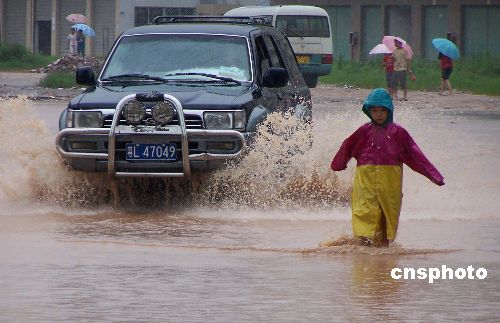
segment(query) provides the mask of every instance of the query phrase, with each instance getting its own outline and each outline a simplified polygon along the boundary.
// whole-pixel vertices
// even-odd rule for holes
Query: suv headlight
[[[206,129],[227,129],[244,130],[246,126],[246,112],[243,110],[239,110],[235,111],[224,111],[204,112],[204,123]]]
[[[71,111],[67,116],[67,126],[77,128],[98,128],[102,127],[103,119],[101,111]]]
[[[131,100],[127,102],[126,102],[122,110],[122,116],[124,117],[128,124],[137,124],[141,123],[144,118],[146,114],[146,109],[144,105],[144,104],[139,101],[135,100]]]
[[[153,106],[151,110],[152,115],[157,124],[161,125],[165,125],[169,123],[173,118],[175,114],[175,109],[173,105],[173,104],[168,101],[166,102],[160,102]]]

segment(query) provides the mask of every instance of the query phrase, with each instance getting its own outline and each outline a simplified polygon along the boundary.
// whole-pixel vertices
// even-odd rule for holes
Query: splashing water
[[[313,124],[303,123],[289,113],[272,113],[259,128],[251,149],[246,152],[243,158],[212,174],[198,174],[190,187],[177,180],[121,180],[120,185],[129,204],[141,207],[157,206],[170,208],[176,204],[197,208],[210,207],[232,209],[236,208],[297,210],[343,208],[348,205],[355,160],[350,161],[347,171],[334,173],[330,169],[330,161],[343,140],[368,119],[360,110],[360,102],[343,101],[341,106],[327,102],[317,104]],[[494,127],[494,123],[484,124],[483,129],[470,120],[466,122],[463,115],[437,109],[433,104],[425,103],[409,103],[396,107],[395,120],[409,131],[427,156],[445,176],[447,184],[444,188],[437,188],[420,175],[409,170],[405,170],[403,213],[411,218],[446,218],[468,217],[475,212],[480,217],[493,215],[497,201],[494,197],[496,168],[487,160],[497,158],[499,145],[493,132],[484,127]],[[112,200],[109,179],[106,174],[78,172],[67,168],[55,150],[52,135],[44,123],[35,114],[30,102],[25,99],[0,101],[0,203],[40,202],[68,207],[80,207],[89,208],[110,206]],[[474,201],[470,197],[472,192],[481,192],[474,195]],[[461,144],[457,146],[457,138],[461,138]],[[468,136],[462,136],[465,128]],[[491,209],[480,206],[491,205]]]
[[[445,253],[449,253],[458,251],[461,249],[428,249],[422,248],[416,249],[402,246],[397,243],[393,244],[388,248],[381,248],[362,246],[358,237],[356,237],[350,234],[342,234],[339,236],[333,237],[319,243],[318,247],[310,250],[320,253],[335,254],[356,254],[379,255],[413,255],[424,254]]]
[[[88,206],[110,198],[102,188],[106,177],[98,174],[87,174],[71,171],[65,166],[55,150],[52,136],[44,123],[35,117],[34,109],[26,98],[21,99],[0,101],[0,153],[2,157],[0,164],[0,201],[4,202],[39,201],[48,201],[69,206]]]
[[[329,160],[317,153],[323,148],[317,146],[314,141],[312,125],[301,121],[291,114],[272,113],[258,129],[256,138],[252,148],[239,163],[230,164],[227,168],[214,174],[210,179],[205,194],[211,202],[220,203],[231,208],[244,205],[245,206],[264,208],[274,208],[317,207],[344,204],[348,201],[348,191],[346,187],[341,187],[334,173],[329,170]]]
[[[128,200],[134,199],[134,204],[141,206],[158,205],[160,201],[149,198],[157,191],[170,191],[156,194],[156,199],[164,199],[163,203],[175,203],[175,199],[185,199],[187,195],[200,206],[204,204],[232,207],[240,206],[281,207],[326,206],[345,204],[348,199],[347,188],[340,187],[336,177],[317,153],[321,148],[311,144],[312,136],[312,126],[301,121],[289,113],[274,113],[269,116],[259,129],[253,146],[240,161],[231,163],[226,168],[211,174],[199,174],[194,178],[201,186],[194,192],[188,190],[177,180],[161,180],[164,184],[158,184],[158,180],[119,180],[122,187],[121,194]],[[30,200],[60,204],[66,206],[90,207],[110,204],[111,196],[109,180],[105,173],[85,173],[69,169],[55,151],[52,136],[44,123],[34,116],[33,108],[27,99],[5,100],[1,103],[0,138],[15,138],[15,146],[12,140],[1,140],[0,152],[3,156],[0,168],[0,201],[11,201]]]

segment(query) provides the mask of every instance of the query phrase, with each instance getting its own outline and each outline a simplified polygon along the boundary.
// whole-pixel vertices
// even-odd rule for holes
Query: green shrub
[[[27,50],[24,46],[17,44],[13,45],[4,45],[0,46],[0,59],[4,61],[13,60],[26,59],[31,53],[27,51]]]
[[[483,56],[479,57],[463,58],[454,62],[454,68],[450,80],[453,88],[472,93],[477,94],[500,95],[500,57]],[[367,60],[358,62],[349,60],[340,60],[334,62],[331,73],[320,78],[320,83],[325,84],[333,84],[341,86],[346,85],[364,88],[386,87],[385,75],[385,71],[382,65],[382,56],[375,56]],[[433,61],[418,59],[413,59],[412,66],[417,78],[415,82],[408,80],[408,90],[438,91],[440,86],[441,72],[438,59]]]
[[[75,74],[73,73],[67,73],[56,72],[52,73],[49,73],[45,78],[41,80],[40,85],[40,86],[48,88],[71,88],[77,86],[77,85],[75,81]]]
[[[27,50],[24,46],[17,44],[12,45],[8,44],[0,45],[0,69],[5,70],[21,70],[32,69],[46,66],[57,59],[57,57],[39,54],[35,54]]]

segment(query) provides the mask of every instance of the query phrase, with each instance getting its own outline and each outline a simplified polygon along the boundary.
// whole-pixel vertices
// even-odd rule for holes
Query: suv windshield
[[[149,35],[136,35],[123,37],[118,44],[106,66],[101,79],[108,79],[114,76],[135,74],[177,80],[215,80],[206,74],[241,81],[251,81],[249,52],[247,38],[239,36],[234,36],[199,34],[151,34]]]

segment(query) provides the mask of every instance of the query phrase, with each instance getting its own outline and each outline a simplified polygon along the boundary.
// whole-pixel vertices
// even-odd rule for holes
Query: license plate
[[[297,55],[296,58],[297,58],[297,62],[300,64],[308,64],[310,61],[310,57],[306,55]]]
[[[127,143],[126,146],[126,160],[176,160],[177,155],[176,146],[175,144],[135,144]]]

